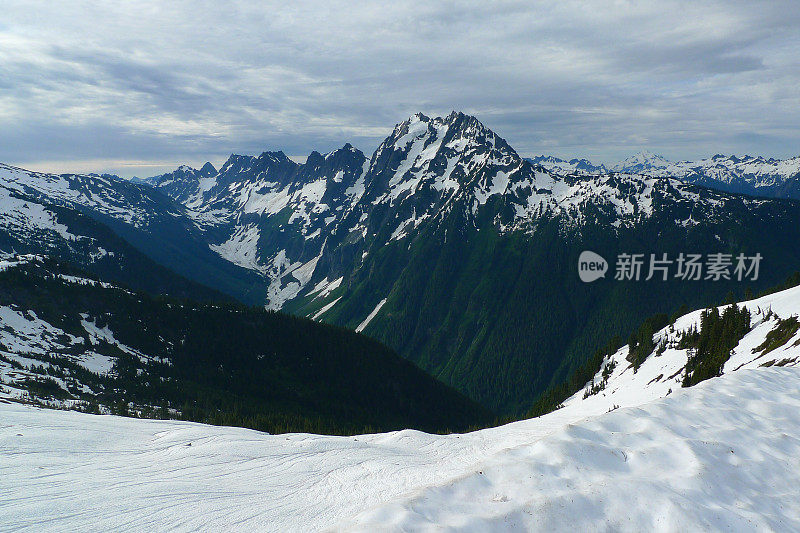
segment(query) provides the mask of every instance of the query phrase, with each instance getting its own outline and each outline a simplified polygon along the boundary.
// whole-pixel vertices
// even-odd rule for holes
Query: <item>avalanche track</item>
[[[424,530],[660,531],[691,530],[800,531],[800,368],[771,368],[741,370],[650,402],[606,413],[601,402],[579,402],[540,418],[462,435],[439,436],[410,431],[351,437],[332,437],[303,434],[269,435],[243,429],[173,421],[153,421],[32,408],[18,404],[0,403],[0,525],[13,531],[154,530]]]

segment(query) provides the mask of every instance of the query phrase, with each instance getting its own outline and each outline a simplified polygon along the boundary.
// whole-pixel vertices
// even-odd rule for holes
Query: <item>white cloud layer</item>
[[[349,141],[370,153],[395,123],[417,111],[441,115],[455,109],[476,115],[524,154],[548,153],[613,161],[645,147],[677,160],[721,153],[757,153],[778,157],[800,156],[800,14],[795,1],[737,2],[616,1],[612,2],[393,2],[389,3],[315,2],[78,2],[5,1],[0,26],[0,161],[41,167],[51,162],[83,168],[95,161],[104,165],[96,170],[144,174],[163,163],[219,161],[231,152],[256,153],[269,148],[299,156],[335,148]]]

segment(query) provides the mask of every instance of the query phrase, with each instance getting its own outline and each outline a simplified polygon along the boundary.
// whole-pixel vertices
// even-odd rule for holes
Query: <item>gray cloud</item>
[[[296,156],[333,149],[349,141],[369,153],[396,123],[416,111],[442,115],[455,108],[476,115],[524,154],[545,153],[586,156],[609,163],[644,147],[678,160],[720,153],[760,153],[779,158],[800,155],[800,80],[800,16],[791,1],[694,3],[669,1],[596,3],[574,2],[400,2],[388,3],[302,2],[288,8],[283,2],[210,2],[64,3],[4,2],[4,21],[0,28],[0,161],[31,166],[104,170],[143,174],[185,162],[221,161],[230,152],[254,153],[277,148]]]

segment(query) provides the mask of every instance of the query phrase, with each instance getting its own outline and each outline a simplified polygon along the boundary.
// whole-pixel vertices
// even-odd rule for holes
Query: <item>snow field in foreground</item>
[[[671,531],[683,529],[800,531],[800,368],[764,368],[735,372],[638,407],[625,408],[591,418],[569,407],[543,417],[462,435],[439,436],[410,431],[351,437],[335,437],[299,434],[268,435],[249,430],[173,421],[154,421],[37,409],[16,404],[0,404],[0,524],[12,530],[251,530],[304,531],[324,529],[349,530],[575,530]]]

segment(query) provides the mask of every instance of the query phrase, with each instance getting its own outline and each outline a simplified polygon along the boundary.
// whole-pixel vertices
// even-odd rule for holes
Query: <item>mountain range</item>
[[[602,164],[595,164],[585,159],[564,160],[553,156],[536,156],[527,160],[557,173],[602,174],[612,172],[644,174],[655,177],[670,177],[716,189],[721,191],[768,197],[800,199],[800,156],[783,160],[746,155],[742,157],[717,154],[712,157],[695,161],[672,162],[661,156],[648,151],[642,151],[609,167]]]
[[[198,169],[183,166],[172,172],[134,183],[105,176],[41,175],[6,166],[0,169],[0,206],[11,218],[0,223],[0,250],[52,254],[76,261],[87,270],[141,290],[152,290],[160,274],[162,291],[179,296],[194,290],[209,299],[229,298],[354,329],[384,343],[426,371],[494,411],[509,414],[525,413],[541,394],[568,376],[613,335],[627,335],[644,316],[684,306],[699,307],[720,301],[730,292],[757,291],[781,281],[800,264],[800,248],[785,244],[800,241],[800,202],[789,199],[766,199],[712,189],[684,178],[641,172],[644,167],[593,172],[589,162],[576,162],[574,172],[523,159],[508,143],[473,117],[455,112],[443,118],[417,114],[400,123],[369,157],[348,144],[328,154],[313,153],[300,165],[281,152],[265,152],[258,156],[233,155],[218,169],[209,163]],[[759,279],[747,283],[723,279],[716,282],[599,280],[588,286],[577,277],[578,255],[588,248],[612,262],[621,253],[664,254],[695,253],[760,254],[765,258]],[[153,277],[133,275],[152,267]],[[142,267],[128,268],[124,262],[137,260]]]

